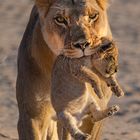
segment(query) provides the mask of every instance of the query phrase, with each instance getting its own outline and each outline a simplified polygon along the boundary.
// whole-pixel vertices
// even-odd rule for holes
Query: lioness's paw
[[[120,108],[119,107],[118,105],[115,105],[109,108],[108,109],[107,115],[108,117],[113,115],[117,112],[118,112]]]

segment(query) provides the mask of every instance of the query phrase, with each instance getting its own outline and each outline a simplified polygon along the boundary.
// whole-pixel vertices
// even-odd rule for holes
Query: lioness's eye
[[[68,24],[66,19],[65,18],[61,16],[58,16],[54,18],[56,23],[60,24],[64,24],[67,25]]]
[[[90,20],[95,21],[98,19],[99,15],[99,13],[95,13],[89,16]]]

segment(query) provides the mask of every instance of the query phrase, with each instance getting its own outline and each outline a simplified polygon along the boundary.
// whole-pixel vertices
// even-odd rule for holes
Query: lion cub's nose
[[[85,48],[89,46],[90,46],[90,42],[86,41],[82,42],[77,42],[73,43],[73,46],[76,48],[82,49],[84,51]]]

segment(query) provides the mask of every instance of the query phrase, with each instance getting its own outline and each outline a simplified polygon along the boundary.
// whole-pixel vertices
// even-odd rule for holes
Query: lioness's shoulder
[[[32,10],[31,11],[30,17],[28,23],[26,27],[26,29],[24,33],[23,38],[21,42],[20,47],[24,46],[25,42],[27,43],[25,44],[29,44],[26,42],[28,42],[30,37],[31,37],[36,23],[39,17],[38,15],[38,11],[36,6],[33,6]]]

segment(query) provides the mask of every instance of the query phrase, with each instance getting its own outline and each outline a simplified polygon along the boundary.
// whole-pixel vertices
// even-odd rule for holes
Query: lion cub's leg
[[[87,140],[89,136],[90,135],[88,135],[84,133],[78,128],[76,119],[68,112],[66,111],[62,111],[64,112],[61,112],[58,114],[57,115],[59,121],[61,121],[61,122],[64,127],[65,128],[66,128],[74,139],[79,140]]]
[[[119,111],[119,106],[115,105],[103,110],[102,110],[99,108],[95,107],[95,104],[93,103],[90,104],[90,110],[93,123],[94,122],[100,121],[115,114],[115,113]]]
[[[81,70],[74,70],[73,74],[80,80],[84,82],[87,82],[91,84],[94,89],[95,92],[99,98],[103,98],[103,93],[101,87],[101,83],[99,78],[96,74],[92,72],[93,71],[84,66],[83,66],[79,69]]]
[[[112,92],[114,92],[114,94],[118,97],[124,96],[124,93],[116,79],[115,74],[113,75],[108,78],[106,78],[106,81],[109,87],[111,88]]]

